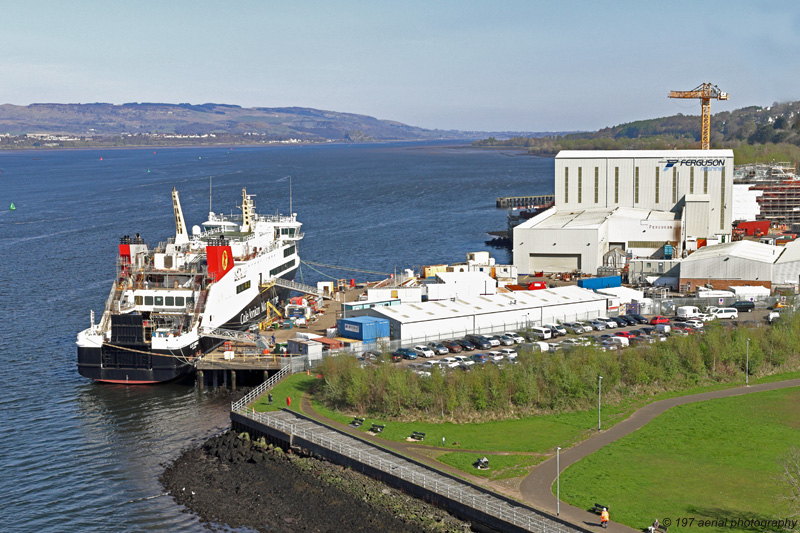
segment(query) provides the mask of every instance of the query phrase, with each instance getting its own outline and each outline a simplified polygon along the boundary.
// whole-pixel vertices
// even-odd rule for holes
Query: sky
[[[712,101],[711,113],[800,99],[800,1],[634,1],[479,1],[215,0],[58,1],[0,0],[0,104],[125,102],[222,103],[253,107],[299,106],[366,115],[431,129],[482,131],[590,131],[635,120],[682,114],[700,115],[700,101],[668,99],[669,90],[689,90],[709,81],[731,95],[729,101]]]

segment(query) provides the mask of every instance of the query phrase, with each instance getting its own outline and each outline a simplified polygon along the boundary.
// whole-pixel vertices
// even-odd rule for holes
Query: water
[[[205,221],[209,205],[209,177],[213,183],[213,210],[229,212],[240,200],[242,186],[255,195],[258,212],[289,212],[290,207],[304,224],[305,238],[299,247],[301,259],[383,273],[430,264],[464,261],[466,253],[485,249],[486,231],[505,228],[505,211],[494,208],[496,196],[552,193],[553,160],[438,145],[409,143],[381,145],[332,145],[303,147],[146,149],[27,152],[0,152],[0,206],[0,347],[4,368],[0,398],[0,518],[4,531],[201,530],[200,522],[173,503],[157,482],[163,463],[175,458],[182,449],[228,427],[229,396],[225,390],[198,390],[177,384],[146,388],[94,384],[77,375],[75,334],[88,326],[90,308],[99,316],[111,285],[119,236],[138,232],[151,246],[174,235],[170,190],[178,188],[188,226]],[[302,278],[307,283],[338,278],[381,279],[382,275],[340,271],[302,265]],[[510,261],[508,252],[492,250],[499,263]],[[6,210],[13,201],[17,211]]]

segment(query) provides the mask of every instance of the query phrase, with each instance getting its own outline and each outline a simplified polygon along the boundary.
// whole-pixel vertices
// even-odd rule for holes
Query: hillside
[[[487,139],[473,143],[477,146],[498,147],[525,147],[531,154],[552,155],[561,150],[578,149],[687,149],[700,147],[700,116],[678,114],[672,116],[638,121],[605,128],[597,131],[542,137],[517,137],[507,140]],[[712,148],[734,148],[737,164],[759,161],[778,160],[800,162],[800,102],[777,103],[765,108],[754,106],[712,115],[710,137]]]
[[[36,139],[59,145],[82,142],[134,144],[148,144],[181,140],[185,142],[272,142],[292,140],[306,142],[346,141],[429,140],[437,139],[470,140],[487,136],[488,132],[474,132],[430,130],[368,116],[298,107],[280,108],[244,108],[234,105],[208,103],[200,105],[187,104],[133,103],[118,105],[105,103],[79,104],[36,103],[26,106],[0,105],[0,144],[15,144],[19,147]],[[520,135],[518,132],[501,133],[500,136]]]

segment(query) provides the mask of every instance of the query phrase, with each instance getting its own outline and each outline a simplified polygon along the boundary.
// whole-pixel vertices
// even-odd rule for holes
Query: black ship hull
[[[130,384],[152,384],[168,382],[193,373],[195,369],[194,361],[199,355],[207,353],[219,347],[224,341],[213,337],[201,337],[199,341],[175,350],[167,351],[153,350],[149,343],[144,342],[143,319],[141,315],[115,315],[112,319],[112,341],[99,347],[78,346],[78,371],[82,376],[99,382]],[[290,289],[275,286],[269,291],[260,294],[222,326],[222,329],[245,331],[249,323],[257,322],[267,317],[267,301],[275,305],[289,297]],[[293,279],[295,270],[281,276],[285,279]]]

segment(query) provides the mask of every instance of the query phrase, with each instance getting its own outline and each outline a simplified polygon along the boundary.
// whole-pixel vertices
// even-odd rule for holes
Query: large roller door
[[[581,256],[578,254],[530,254],[529,258],[530,272],[544,271],[545,272],[570,272],[574,270],[580,270],[581,266]]]

